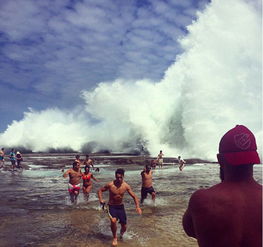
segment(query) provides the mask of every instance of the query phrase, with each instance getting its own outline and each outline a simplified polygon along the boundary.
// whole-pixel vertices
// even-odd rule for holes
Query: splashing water
[[[0,142],[10,146],[23,146],[34,151],[45,151],[49,148],[69,148],[80,151],[86,143],[91,151],[105,149],[113,151],[124,152],[138,149],[142,146],[155,156],[161,148],[167,156],[180,154],[184,157],[196,157],[206,159],[215,160],[215,155],[220,137],[228,130],[238,124],[244,124],[254,132],[259,142],[262,138],[262,111],[261,64],[261,41],[259,37],[261,30],[261,21],[260,12],[249,1],[233,0],[214,0],[203,12],[198,14],[199,19],[187,28],[189,32],[180,42],[184,51],[166,71],[163,79],[157,83],[145,80],[137,81],[127,81],[121,78],[111,83],[101,83],[92,91],[83,91],[81,95],[86,105],[69,112],[65,112],[59,109],[49,109],[38,112],[32,109],[25,113],[22,121],[14,121],[0,137]],[[262,151],[262,142],[257,144]]]

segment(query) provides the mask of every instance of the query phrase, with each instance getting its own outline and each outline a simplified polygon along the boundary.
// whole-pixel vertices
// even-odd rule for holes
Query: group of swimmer
[[[102,206],[107,208],[111,223],[111,229],[113,236],[112,246],[117,246],[117,219],[121,225],[120,234],[121,239],[126,230],[127,219],[125,209],[122,201],[126,191],[132,197],[136,206],[136,210],[138,214],[142,214],[142,211],[140,207],[139,201],[129,184],[124,181],[124,169],[120,168],[115,171],[115,180],[109,182],[98,190],[98,195],[99,201]],[[72,165],[73,167],[65,172],[63,175],[64,178],[69,177],[68,189],[70,197],[72,203],[76,203],[81,187],[81,178],[83,182],[82,191],[83,189],[84,198],[88,200],[90,192],[92,188],[92,179],[99,182],[93,175],[90,171],[92,165],[94,170],[93,162],[87,154],[86,159],[83,163],[78,159],[75,160]],[[140,202],[142,205],[144,201],[147,197],[147,194],[151,194],[153,202],[155,199],[155,193],[154,189],[152,185],[152,173],[150,165],[146,165],[141,174],[142,179],[141,196]],[[103,198],[102,193],[109,190],[109,200],[107,204]],[[83,173],[81,170],[81,165],[85,165]]]
[[[9,159],[11,163],[11,170],[14,171],[16,167],[17,168],[22,168],[21,161],[22,163],[23,159],[22,155],[19,151],[15,152],[16,151],[12,148],[9,154]],[[0,153],[0,168],[4,168],[5,166],[5,148],[1,148]]]
[[[141,174],[142,181],[140,202],[135,194],[129,184],[124,181],[124,169],[120,168],[115,171],[115,179],[99,189],[97,193],[98,195],[99,201],[103,208],[107,210],[110,218],[111,225],[111,229],[113,237],[112,246],[117,246],[118,241],[117,238],[117,221],[118,219],[121,226],[120,233],[120,238],[121,240],[126,230],[127,219],[125,209],[123,203],[123,198],[126,191],[133,198],[138,214],[142,214],[141,206],[149,193],[150,194],[153,202],[155,202],[156,193],[153,187],[153,170],[154,166],[152,166],[153,162],[150,164],[146,164]],[[63,177],[65,178],[69,177],[68,190],[71,202],[76,205],[77,199],[81,189],[81,179],[82,181],[82,188],[84,199],[88,200],[92,187],[92,180],[99,182],[91,172],[91,169],[96,170],[99,168],[95,169],[93,160],[87,154],[85,160],[82,162],[79,155],[76,155],[76,158],[73,163],[71,168],[64,172]],[[155,160],[161,169],[163,166],[163,153],[162,149]],[[109,199],[107,204],[104,199],[103,201],[102,193],[109,190]],[[178,158],[179,169],[182,170],[180,167],[184,165],[185,161],[179,157]],[[84,168],[84,172],[80,171],[83,166]]]
[[[158,154],[156,159],[151,160],[151,166],[154,170],[158,164],[159,168],[163,168],[163,163],[164,165],[163,158],[164,155],[161,149],[159,153],[160,154]],[[181,171],[182,171],[186,163],[184,159],[181,158],[181,156],[178,156],[177,161],[178,159],[179,169]]]
[[[249,129],[242,125],[237,125],[236,127],[228,131],[221,139],[217,156],[219,167],[221,182],[207,189],[200,189],[193,193],[191,197],[187,208],[183,216],[182,226],[187,235],[197,239],[199,247],[227,247],[231,246],[240,247],[262,247],[262,186],[253,178],[253,164],[261,164],[257,149],[256,141],[253,134]],[[142,179],[141,196],[140,202],[129,184],[124,181],[124,169],[120,168],[115,171],[115,179],[99,189],[97,193],[99,201],[104,208],[106,207],[110,220],[110,225],[113,237],[112,246],[117,246],[118,242],[117,233],[117,221],[121,224],[120,237],[121,240],[127,228],[127,219],[123,201],[124,194],[127,192],[133,198],[137,212],[140,216],[143,213],[140,207],[148,193],[152,195],[152,200],[155,200],[155,192],[152,185],[152,171],[150,165],[146,165],[141,174]],[[65,172],[63,176],[65,177],[69,176],[69,192],[73,201],[76,199],[80,189],[80,181],[83,177],[83,184],[86,184],[85,179],[87,177],[90,182],[92,178],[96,180],[90,173],[90,166],[85,166],[85,170],[84,175],[81,171],[79,162],[73,161],[73,168]],[[109,191],[109,197],[107,205],[103,197],[103,192]],[[183,168],[183,163],[180,169],[180,172]]]
[[[185,233],[189,236],[197,239],[199,247],[227,247],[231,246],[240,247],[262,247],[262,186],[253,178],[253,168],[254,164],[261,164],[257,150],[256,139],[252,132],[246,127],[242,125],[238,125],[227,132],[221,139],[219,145],[219,152],[217,155],[221,182],[207,189],[200,189],[194,192],[191,197],[187,208],[183,216],[182,225]],[[161,169],[163,166],[163,154],[162,149],[157,157],[151,163],[146,165],[141,173],[141,196],[140,201],[133,191],[130,185],[124,181],[125,170],[120,168],[115,171],[115,176],[114,180],[109,182],[97,191],[99,202],[108,214],[113,238],[112,242],[112,246],[117,246],[118,242],[117,233],[117,220],[121,226],[119,239],[121,239],[127,228],[127,218],[123,202],[124,194],[127,192],[133,198],[137,212],[140,216],[143,213],[140,207],[149,193],[154,203],[156,196],[152,181],[154,169],[158,164]],[[78,154],[72,165],[72,168],[63,173],[63,177],[69,177],[68,190],[71,202],[75,205],[81,188],[81,180],[84,197],[88,201],[90,192],[92,188],[92,180],[99,182],[91,172],[91,170],[99,171],[99,167],[95,169],[93,160],[87,154],[85,160],[81,161]],[[9,157],[13,169],[21,166],[22,154],[11,149]],[[182,171],[185,165],[185,161],[178,155],[179,170]],[[0,152],[0,168],[4,166],[4,147]],[[103,197],[103,193],[109,190],[109,198],[107,204]],[[80,171],[84,166],[84,172]]]

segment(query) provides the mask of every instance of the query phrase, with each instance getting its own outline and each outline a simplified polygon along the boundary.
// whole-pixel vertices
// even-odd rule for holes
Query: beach
[[[91,156],[95,161],[95,167],[100,168],[100,172],[92,172],[99,182],[93,182],[93,188],[88,202],[85,201],[81,192],[79,196],[77,205],[71,205],[68,195],[67,187],[68,179],[62,177],[64,171],[69,168],[74,160],[74,155],[62,154],[24,154],[23,169],[12,172],[7,169],[0,170],[1,177],[0,186],[0,213],[1,217],[0,236],[0,247],[62,247],[66,246],[79,247],[105,247],[111,246],[112,235],[110,229],[108,216],[100,207],[96,192],[102,186],[114,179],[114,171],[120,167],[125,169],[125,181],[130,184],[136,195],[140,197],[141,178],[140,173],[148,157],[142,156]],[[184,233],[182,226],[182,217],[187,207],[190,196],[197,189],[209,187],[220,182],[218,164],[205,162],[187,164],[181,173],[178,168],[178,164],[173,162],[173,159],[166,159],[163,169],[155,168],[153,175],[153,185],[156,192],[156,201],[154,206],[148,195],[142,208],[143,212],[141,216],[136,213],[133,199],[126,193],[124,202],[128,219],[128,228],[123,241],[119,241],[119,247],[133,247],[137,246],[150,247],[197,247],[197,241]],[[254,165],[254,172],[255,179],[262,184],[262,166]],[[103,199],[108,200],[108,192],[104,192]],[[6,166],[10,163],[7,159]]]

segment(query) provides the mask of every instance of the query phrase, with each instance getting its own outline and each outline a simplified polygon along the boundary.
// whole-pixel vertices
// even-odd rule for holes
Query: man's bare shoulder
[[[223,193],[221,188],[221,184],[218,184],[216,185],[206,189],[200,189],[194,192],[191,197],[189,203],[191,210],[207,210],[207,208],[211,207],[211,204],[213,204],[217,201],[220,200],[224,200],[224,198]]]
[[[130,185],[126,182],[124,181],[122,185],[124,189],[125,188],[127,190],[131,189]]]
[[[108,182],[105,186],[109,187],[109,188],[113,186],[114,186],[114,182],[112,181]]]

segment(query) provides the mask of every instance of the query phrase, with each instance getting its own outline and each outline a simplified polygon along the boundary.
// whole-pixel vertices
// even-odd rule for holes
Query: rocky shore
[[[75,158],[75,155],[80,155],[82,161],[85,157],[85,154],[79,153],[30,153],[28,154],[24,154],[23,157],[24,161],[22,162],[22,166],[24,169],[28,169],[30,165],[35,164],[33,165],[42,166],[45,168],[62,169],[70,167]],[[151,160],[156,159],[156,157],[152,157],[148,155],[141,155],[119,154],[105,154],[101,153],[99,154],[95,154],[90,154],[90,158],[94,160],[95,167],[97,163],[98,164],[120,165],[124,166],[129,165],[134,165],[143,166],[146,164],[150,164]],[[210,161],[196,158],[189,159],[185,159],[187,165],[192,165],[198,163],[215,163]],[[164,165],[169,165],[178,164],[177,158],[173,157],[164,157]],[[8,157],[6,157],[5,162],[8,166],[10,164]]]

